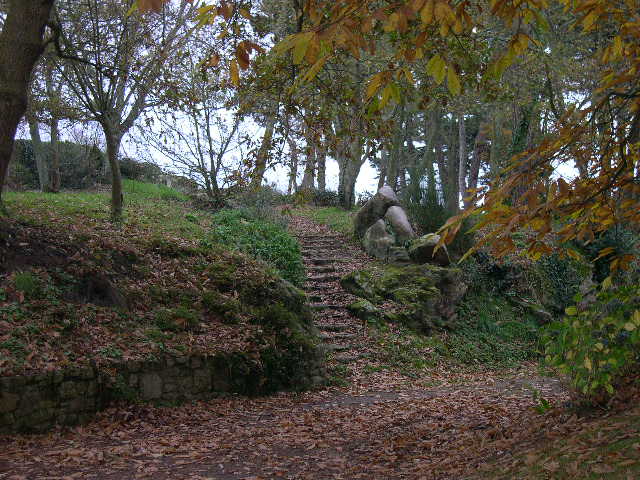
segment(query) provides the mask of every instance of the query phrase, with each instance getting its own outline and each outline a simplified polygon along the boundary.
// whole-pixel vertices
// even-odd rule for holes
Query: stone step
[[[313,265],[320,266],[330,265],[330,264],[334,263],[339,260],[337,260],[332,258],[310,258],[312,259],[308,259],[309,263]]]
[[[352,363],[363,357],[363,355],[356,354],[342,353],[334,356],[333,359],[334,360],[339,363],[347,364],[348,363]]]
[[[302,235],[297,237],[298,241],[340,241],[344,240],[344,237],[340,235],[333,235],[329,234],[327,235],[314,235],[308,236]]]
[[[338,291],[337,289],[338,285],[336,283],[328,282],[320,283],[316,282],[311,285],[307,285],[303,290],[309,295],[313,295],[319,293],[330,291]]]
[[[322,348],[327,352],[329,353],[334,352],[344,352],[350,350],[352,347],[352,345],[330,344],[326,343],[328,344],[322,344]]]
[[[341,275],[321,275],[317,276],[311,276],[307,277],[306,282],[318,282],[322,283],[327,282],[333,282],[341,279]]]
[[[346,306],[337,304],[314,303],[311,303],[310,306],[313,310],[337,309],[346,309]]]
[[[346,324],[322,324],[318,323],[317,325],[316,323],[316,328],[321,331],[328,332],[343,332],[352,328],[352,325]]]
[[[322,340],[332,340],[330,339],[339,340],[343,340],[350,339],[358,337],[358,334],[350,333],[338,332],[334,331],[330,333],[322,333],[319,335]]]
[[[326,265],[328,266],[313,266],[309,268],[310,271],[316,273],[331,273],[336,271],[335,267],[331,265]]]

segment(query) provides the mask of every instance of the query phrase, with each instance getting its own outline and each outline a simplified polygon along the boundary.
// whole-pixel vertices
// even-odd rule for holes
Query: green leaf
[[[573,316],[577,315],[577,308],[574,306],[570,306],[565,309],[565,314],[569,316]]]

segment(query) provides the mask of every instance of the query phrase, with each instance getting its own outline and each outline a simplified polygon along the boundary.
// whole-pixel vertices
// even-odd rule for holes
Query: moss
[[[380,302],[382,298],[378,293],[379,288],[378,288],[376,280],[372,271],[364,270],[352,272],[341,279],[341,286],[351,294],[367,299],[375,303]]]
[[[205,312],[220,316],[223,322],[229,324],[238,323],[238,317],[242,310],[242,306],[236,298],[231,297],[227,297],[214,290],[210,290],[202,293],[202,304]]]
[[[155,324],[160,330],[167,331],[191,331],[197,329],[199,322],[199,314],[186,307],[181,306],[174,309],[165,309],[157,312]]]
[[[435,328],[453,328],[455,324],[455,307],[467,289],[461,280],[461,271],[457,269],[439,267],[434,265],[426,264],[400,267],[390,265],[353,272],[342,279],[341,284],[348,292],[366,299],[376,304],[386,300],[393,302],[397,305],[392,312],[386,312],[384,316],[386,320],[400,323],[422,333],[429,333]]]
[[[355,302],[351,304],[347,307],[350,312],[358,318],[370,324],[377,324],[382,316],[382,312],[374,304],[367,300],[363,299]]]

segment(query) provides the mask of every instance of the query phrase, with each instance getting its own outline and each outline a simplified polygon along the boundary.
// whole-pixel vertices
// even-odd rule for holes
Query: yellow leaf
[[[636,329],[636,325],[634,323],[628,322],[624,324],[624,329],[628,331],[632,331]]]
[[[612,286],[612,280],[611,276],[609,276],[605,278],[602,283],[602,288],[606,290]]]
[[[570,306],[566,308],[565,309],[565,314],[569,316],[573,316],[577,315],[577,308],[574,306]]]
[[[245,8],[240,8],[239,10],[239,14],[243,17],[250,20],[252,18],[250,12]]]
[[[328,60],[329,56],[324,56],[317,61],[307,72],[303,78],[304,81],[309,81],[313,80],[326,62]]]
[[[587,357],[584,361],[584,366],[587,370],[591,371],[592,369],[592,364],[591,360]]]
[[[230,63],[230,73],[232,82],[236,87],[240,85],[239,71],[238,64],[236,59],[233,59]]]
[[[449,66],[447,70],[447,85],[450,92],[454,95],[458,95],[461,91],[461,87],[460,80],[453,66]]]
[[[412,73],[408,68],[404,68],[403,71],[404,75],[407,80],[411,85],[415,85],[415,81],[413,77]]]
[[[422,9],[420,13],[420,17],[422,22],[426,25],[430,24],[433,20],[434,14],[434,8],[435,4],[434,0],[428,0],[426,4]]]
[[[306,53],[309,46],[311,40],[314,34],[313,32],[307,32],[307,33],[300,35],[296,40],[295,44],[293,48],[293,62],[297,65],[301,63]]]
[[[441,84],[445,78],[446,72],[446,65],[444,61],[438,53],[435,56],[431,58],[427,65],[427,73],[431,75],[435,79],[437,84]]]
[[[585,31],[589,31],[591,29],[595,22],[597,18],[596,12],[592,12],[590,13],[582,19],[582,26]]]
[[[371,98],[377,91],[380,87],[382,80],[382,75],[383,74],[379,73],[375,75],[374,75],[370,81],[366,89],[366,98]]]
[[[596,350],[600,351],[604,350],[604,345],[601,343],[599,342],[594,345],[594,346],[596,349]]]

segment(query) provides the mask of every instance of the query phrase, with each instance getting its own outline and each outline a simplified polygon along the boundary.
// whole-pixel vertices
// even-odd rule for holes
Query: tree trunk
[[[277,107],[274,112],[268,117],[261,145],[256,157],[256,163],[252,177],[251,186],[254,189],[258,189],[261,185],[266,170],[269,151],[271,147],[272,140],[277,118]]]
[[[487,125],[480,123],[478,131],[474,143],[474,148],[469,173],[468,184],[467,186],[468,190],[474,190],[477,188],[480,167],[483,162],[487,163],[490,149],[487,138]],[[474,205],[477,195],[474,191],[469,199],[464,202],[465,209]]]
[[[50,130],[50,136],[51,158],[49,172],[49,182],[47,190],[53,193],[58,193],[61,185],[60,170],[59,136],[58,119],[54,117],[51,119]]]
[[[458,176],[458,189],[466,205],[467,190],[466,179],[467,161],[466,130],[465,122],[463,113],[459,113],[458,118],[458,151],[459,155]]]
[[[326,148],[323,146],[319,146],[316,150],[317,181],[317,187],[320,192],[324,192],[326,189]]]
[[[54,0],[9,0],[6,16],[0,37],[0,199],[0,208],[2,204],[2,194],[9,163],[11,158],[16,130],[19,123],[26,110],[27,104],[27,97],[31,73],[36,62],[43,51],[43,34]]]
[[[49,181],[48,172],[47,157],[41,139],[38,120],[29,115],[27,117],[30,133],[38,176],[40,189],[42,191],[46,191]]]
[[[290,155],[290,166],[289,179],[287,191],[289,195],[297,190],[297,182],[298,160],[298,148],[294,140],[289,136],[287,136],[287,142],[289,143]]]
[[[111,216],[113,222],[121,222],[123,215],[123,203],[122,180],[118,156],[120,146],[123,134],[109,125],[103,125],[103,128],[106,140],[107,152],[107,156],[111,170],[112,184]]]
[[[315,146],[311,143],[307,145],[306,152],[306,157],[305,168],[303,178],[300,187],[301,190],[308,190],[313,189],[314,185],[315,175],[315,162],[316,164]]]

